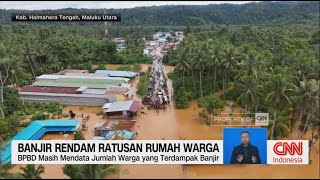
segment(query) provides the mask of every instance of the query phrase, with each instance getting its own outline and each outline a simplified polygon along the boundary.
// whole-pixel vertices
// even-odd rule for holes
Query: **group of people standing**
[[[153,63],[149,81],[149,85],[150,84],[148,88],[147,95],[143,98],[142,103],[147,106],[148,110],[154,109],[158,114],[162,108],[163,111],[164,110],[169,106],[170,106],[170,101],[168,89],[166,79],[164,75],[162,63],[162,59],[159,55],[154,55],[153,58]]]

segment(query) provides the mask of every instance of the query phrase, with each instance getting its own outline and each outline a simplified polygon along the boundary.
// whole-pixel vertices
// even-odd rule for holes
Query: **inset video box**
[[[27,13],[12,13],[11,16],[11,20],[14,21],[20,22],[33,21],[39,22],[40,21],[86,21],[121,21],[121,14],[117,13],[108,14],[108,13],[57,13],[33,13],[29,12]]]

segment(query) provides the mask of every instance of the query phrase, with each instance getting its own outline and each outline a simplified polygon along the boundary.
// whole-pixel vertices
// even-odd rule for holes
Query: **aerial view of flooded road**
[[[76,3],[66,1],[62,3],[41,1],[36,2],[0,1],[0,179],[232,179],[320,179],[320,134],[319,106],[320,82],[319,49],[320,45],[319,14],[320,2],[316,1],[221,2],[155,1],[92,2],[80,1]]]

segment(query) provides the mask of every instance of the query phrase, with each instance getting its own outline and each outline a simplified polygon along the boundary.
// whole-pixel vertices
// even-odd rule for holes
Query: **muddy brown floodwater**
[[[315,144],[312,151],[311,158],[313,162],[311,165],[187,165],[185,173],[183,171],[182,165],[120,165],[121,169],[120,175],[114,175],[113,178],[158,178],[319,178],[319,144]],[[144,107],[145,114],[139,114],[136,118],[136,123],[133,130],[138,132],[136,140],[160,140],[163,138],[167,140],[177,140],[181,139],[192,140],[222,140],[223,127],[213,126],[209,126],[205,124],[204,120],[199,117],[200,110],[197,106],[196,101],[191,102],[189,107],[185,109],[175,109],[173,100],[171,106],[159,114],[152,110],[148,110]],[[101,107],[89,107],[69,106],[64,109],[64,113],[68,113],[69,110],[73,110],[77,115],[75,119],[82,119],[79,117],[83,112],[84,116],[90,115],[90,119],[88,122],[88,130],[83,132],[86,139],[92,139],[93,136],[94,124],[106,121],[96,114],[101,112]],[[46,171],[42,178],[68,178],[63,173],[61,169],[62,165],[45,165]],[[47,134],[41,139],[65,139],[62,134]],[[132,81],[132,93],[134,94],[139,77]],[[12,167],[11,172],[15,172],[19,171],[19,165]],[[165,66],[166,73],[173,71],[173,67]],[[172,81],[168,80],[169,91],[172,91]],[[229,109],[227,105],[221,113],[229,113]],[[106,65],[109,69],[118,67],[120,65]],[[236,106],[233,113],[238,113],[242,110]],[[143,69],[147,69],[148,65],[142,65]],[[134,95],[133,99],[140,100],[137,96]],[[73,135],[71,133],[68,139],[72,139]],[[289,135],[286,139],[290,139]]]
[[[187,165],[185,174],[183,171],[182,165],[121,165],[122,169],[126,169],[127,173],[120,175],[120,178],[319,178],[319,145],[316,145],[313,150],[312,157],[313,163],[310,165],[240,165]],[[188,109],[175,109],[173,104],[162,113],[158,114],[155,111],[144,108],[147,114],[139,114],[136,124],[133,130],[138,132],[136,139],[141,140],[160,140],[163,138],[167,140],[177,140],[181,139],[194,140],[210,140],[214,139],[222,141],[223,127],[211,126],[206,125],[204,121],[198,117],[200,110],[197,106],[196,101],[192,101]],[[166,73],[173,71],[173,67],[165,67]],[[240,108],[235,107],[233,113],[237,113],[242,112]],[[172,88],[172,83],[169,79],[168,82],[169,92]],[[222,113],[229,113],[228,107],[226,106]]]

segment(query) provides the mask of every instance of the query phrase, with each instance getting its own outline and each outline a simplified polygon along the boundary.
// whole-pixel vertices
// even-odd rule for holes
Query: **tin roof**
[[[81,93],[86,94],[97,94],[102,95],[106,94],[106,89],[94,89],[88,88],[82,91],[84,92]]]
[[[108,86],[107,89],[107,91],[127,91],[130,89],[128,87],[124,86]]]
[[[21,92],[36,92],[49,93],[53,93],[70,94],[76,94],[77,88],[71,87],[45,87],[35,86],[31,86],[27,85],[29,86],[25,86],[21,88]]]
[[[100,89],[105,88],[109,86],[116,86],[113,84],[101,84],[85,83],[78,83],[62,82],[47,82],[37,81],[33,83],[33,86],[40,86],[57,87],[78,87],[78,88],[82,86],[87,86],[89,88],[98,88]]]
[[[35,96],[39,96],[56,97],[63,97],[78,98],[76,97],[81,98],[97,98],[106,99],[106,96],[105,95],[95,94],[67,94],[53,93],[49,93],[33,92],[21,92],[21,95],[24,96],[30,95]]]
[[[128,92],[126,91],[121,91],[111,90],[107,90],[106,93],[109,94],[119,94],[124,95]]]
[[[10,140],[4,149],[1,149],[1,155],[0,157],[2,162],[9,162],[11,159],[11,144],[12,140],[37,140],[41,138],[46,132],[58,132],[71,131],[75,131],[79,128],[80,120],[38,120],[33,122],[32,122],[29,126],[25,128]]]
[[[114,102],[109,106],[105,112],[110,112],[127,111],[131,111],[136,112],[138,110],[140,103],[139,101],[131,100],[129,101],[118,101]]]
[[[95,130],[111,130],[114,126],[119,125],[124,129],[128,130],[132,129],[133,125],[134,127],[135,121],[125,120],[119,120],[121,121],[116,120],[112,120],[110,121],[106,121],[105,123],[100,126],[95,128]]]
[[[66,73],[65,76],[74,76],[89,77],[107,77],[103,74],[89,73],[76,73],[70,72],[72,73]]]
[[[139,109],[140,105],[140,102],[138,101],[133,101],[133,102],[129,110],[129,111],[134,112],[135,112]]]
[[[121,38],[114,38],[112,41],[116,43],[125,43],[127,41]]]
[[[57,82],[68,83],[78,83],[95,84],[107,84],[120,85],[124,82],[123,80],[115,79],[111,79],[95,78],[84,78],[68,77],[59,77],[57,80]]]
[[[64,75],[46,74],[42,75],[37,77],[36,80],[57,80],[60,78],[73,78],[90,79],[98,79],[111,80],[126,81],[126,82],[130,80],[131,79],[120,77],[108,77],[107,74],[99,73],[67,73]]]
[[[125,71],[109,70],[98,70],[94,73],[100,73],[105,74],[111,77],[126,77],[131,78],[137,75],[137,73],[135,72],[129,71]]]
[[[108,109],[112,103],[107,103],[101,108],[105,109]]]

